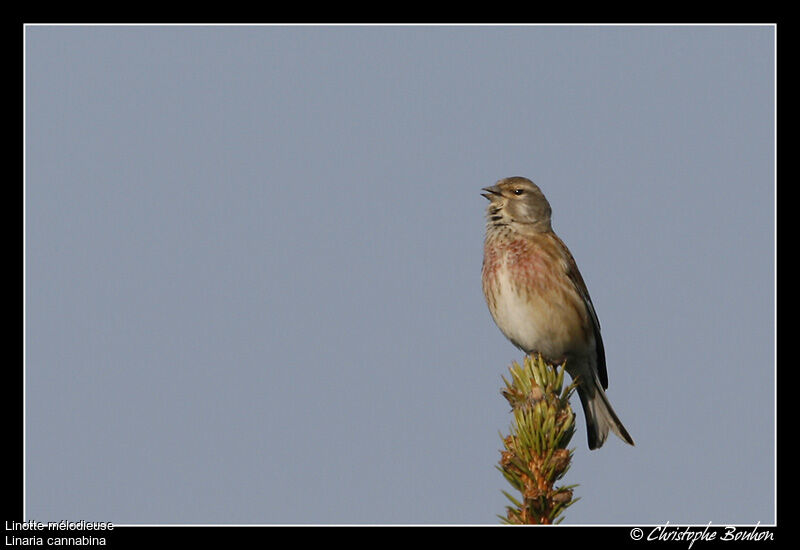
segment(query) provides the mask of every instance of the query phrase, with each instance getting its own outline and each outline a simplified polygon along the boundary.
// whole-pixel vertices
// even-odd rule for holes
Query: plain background
[[[602,450],[589,451],[581,412],[567,482],[580,484],[565,523],[770,523],[775,521],[775,272],[775,27],[763,26],[31,26],[25,29],[26,519],[110,521],[133,524],[236,523],[495,524],[504,510],[506,483],[495,467],[512,416],[499,392],[508,364],[522,358],[491,321],[480,288],[485,203],[479,189],[505,176],[524,175],[539,183],[552,205],[554,229],[572,249],[601,320],[610,377],[609,397],[638,445],[629,448],[612,435]]]

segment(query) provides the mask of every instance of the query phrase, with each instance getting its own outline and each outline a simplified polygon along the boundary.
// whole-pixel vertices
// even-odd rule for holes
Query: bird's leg
[[[562,356],[559,358],[550,358],[545,356],[539,352],[534,350],[528,354],[533,360],[538,356],[542,357],[543,361],[548,365],[554,367],[558,367],[564,364],[566,360],[566,356]]]

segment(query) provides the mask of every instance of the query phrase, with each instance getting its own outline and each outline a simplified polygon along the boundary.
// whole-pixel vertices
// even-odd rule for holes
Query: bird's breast
[[[527,353],[537,352],[554,361],[570,355],[585,353],[587,346],[593,345],[588,316],[585,306],[566,273],[563,261],[557,250],[548,248],[549,241],[539,243],[524,239],[511,239],[501,243],[487,241],[484,253],[483,277],[483,288],[489,308],[495,322],[506,337],[515,345]]]

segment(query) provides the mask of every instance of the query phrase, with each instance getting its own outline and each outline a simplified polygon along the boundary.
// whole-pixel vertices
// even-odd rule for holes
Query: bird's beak
[[[484,188],[481,190],[487,192],[480,194],[484,197],[489,200],[493,200],[493,196],[501,196],[500,188],[496,185],[489,187]]]

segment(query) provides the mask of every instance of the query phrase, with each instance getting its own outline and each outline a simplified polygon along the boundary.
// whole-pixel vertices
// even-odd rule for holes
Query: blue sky
[[[588,451],[581,415],[568,482],[580,484],[565,523],[774,523],[775,307],[775,28],[760,26],[43,26],[25,28],[26,234],[26,520],[80,518],[119,523],[494,524],[503,511],[505,482],[495,466],[512,415],[499,392],[509,363],[522,357],[492,323],[479,288],[485,204],[479,190],[503,177],[522,174],[538,183],[553,207],[553,227],[572,251],[588,286],[602,326],[609,374],[609,398],[638,445],[629,447],[613,437],[598,451]]]

